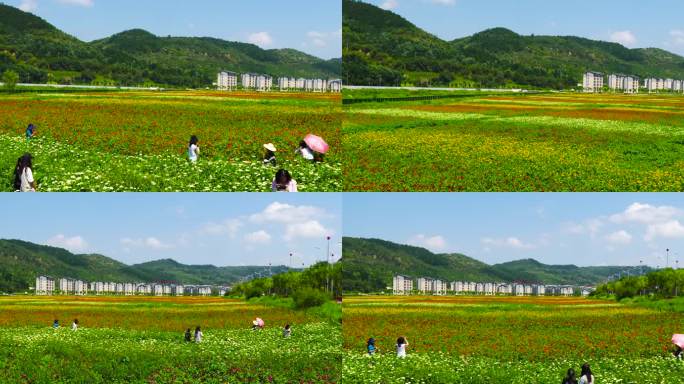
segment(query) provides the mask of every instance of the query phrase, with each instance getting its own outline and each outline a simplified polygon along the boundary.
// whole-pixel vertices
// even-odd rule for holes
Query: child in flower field
[[[286,324],[283,330],[283,337],[287,338],[290,337],[291,333],[291,329],[290,324]]]
[[[194,163],[197,161],[200,151],[198,144],[198,140],[197,136],[193,135],[192,135],[189,142],[188,151],[188,157],[191,162]]]
[[[675,349],[674,356],[675,358],[682,359],[683,355],[683,349],[679,345],[675,345]]]
[[[26,153],[18,159],[15,169],[15,174],[14,187],[16,191],[25,192],[35,192],[36,190],[35,180],[34,179],[32,169],[32,157],[30,153]]]
[[[397,340],[397,346],[396,344],[397,352],[397,357],[402,358],[406,357],[406,348],[409,344],[407,340],[404,336],[400,336]]]
[[[195,332],[194,339],[195,343],[201,343],[202,341],[203,334],[200,328],[200,326],[197,326],[195,330]]]
[[[79,323],[78,319],[74,319],[74,320],[71,327],[72,330],[75,331],[78,329]]]
[[[586,363],[582,365],[581,372],[581,376],[579,382],[579,384],[593,384],[594,382],[594,377],[591,371],[590,367],[588,363]]]
[[[191,329],[189,328],[187,328],[185,332],[184,337],[185,342],[191,342],[192,340]]]
[[[372,356],[373,355],[377,352],[377,349],[375,343],[375,339],[371,337],[371,338],[368,339],[367,344],[367,349],[368,355]]]
[[[575,372],[573,368],[569,368],[567,372],[567,374],[565,378],[563,379],[562,384],[578,384],[576,379],[575,376],[576,376]]]
[[[29,124],[25,132],[27,141],[31,141],[29,140],[34,137],[36,130],[36,126],[35,128],[34,124]]]
[[[59,328],[59,321],[60,320],[56,319],[53,321],[53,325],[52,326],[54,329]]]
[[[291,176],[288,171],[283,169],[279,169],[276,174],[272,183],[271,188],[273,192],[297,192],[297,184],[295,180]]]
[[[267,143],[262,146],[266,149],[266,152],[263,159],[263,164],[266,165],[276,166],[277,164],[275,153],[277,150],[275,146],[271,143]]]

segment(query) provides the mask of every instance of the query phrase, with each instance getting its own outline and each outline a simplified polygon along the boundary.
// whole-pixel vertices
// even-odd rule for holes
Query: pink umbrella
[[[682,348],[684,348],[684,334],[674,334],[672,337],[672,342]]]
[[[255,321],[256,321],[258,326],[260,327],[264,327],[264,322],[261,318],[257,317]]]
[[[305,143],[314,151],[324,154],[329,150],[329,145],[320,137],[312,134],[308,134],[304,139]]]

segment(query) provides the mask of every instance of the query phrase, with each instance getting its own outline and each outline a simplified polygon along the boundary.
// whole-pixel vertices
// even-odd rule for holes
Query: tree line
[[[659,270],[650,272],[644,275],[623,277],[618,280],[608,282],[598,286],[593,295],[598,296],[615,296],[616,299],[630,298],[638,296],[650,296],[656,298],[672,298],[684,295],[684,270],[669,268]]]
[[[342,278],[342,263],[331,264],[324,262],[319,262],[303,270],[293,270],[268,277],[255,279],[240,283],[234,286],[230,294],[242,296],[246,299],[265,296],[285,298],[291,298],[297,308],[307,308],[321,305],[327,301],[342,296],[341,282]]]

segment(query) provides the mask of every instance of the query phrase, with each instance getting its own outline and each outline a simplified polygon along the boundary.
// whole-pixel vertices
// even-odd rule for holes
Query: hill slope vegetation
[[[74,254],[64,249],[17,240],[0,240],[0,292],[15,292],[24,291],[34,284],[37,275],[49,275],[56,278],[61,277],[79,278],[86,281],[143,282],[166,281],[188,284],[228,284],[236,282],[242,277],[258,272],[263,272],[266,267],[258,266],[217,267],[212,265],[185,265],[170,259],[166,259],[133,265],[127,265],[105,256],[97,254]],[[283,266],[276,266],[271,268],[273,273],[285,272],[287,268]]]
[[[398,244],[383,240],[345,237],[343,241],[343,289],[348,292],[370,292],[383,290],[392,283],[392,275],[401,274],[415,278],[428,277],[452,281],[501,282],[515,282],[555,284],[592,285],[603,281],[608,277],[621,271],[630,270],[636,273],[637,267],[610,266],[592,267],[580,267],[573,265],[546,265],[532,259],[518,260],[499,264],[489,265],[465,255],[456,253],[448,254],[436,254],[420,247]]]
[[[341,59],[324,60],[293,49],[262,49],[255,45],[206,37],[160,37],[141,29],[128,30],[103,39],[91,42],[84,42],[61,31],[41,18],[13,7],[0,3],[0,73],[10,69],[19,73],[21,82],[35,83],[98,84],[131,86],[142,85],[156,85],[178,87],[206,87],[215,82],[217,72],[225,69],[240,72],[252,72],[267,73],[273,76],[340,77]]]
[[[424,31],[400,16],[361,1],[343,0],[343,80],[348,84],[398,86],[396,85],[479,87],[518,87],[564,89],[574,87],[581,81],[583,71],[590,70],[612,73],[623,73],[646,77],[667,77],[684,79],[684,58],[657,48],[629,49],[619,44],[571,36],[523,36],[504,28],[492,28],[464,38],[446,41]]]

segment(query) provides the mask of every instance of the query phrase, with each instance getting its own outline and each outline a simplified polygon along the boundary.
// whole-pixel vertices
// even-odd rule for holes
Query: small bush
[[[327,294],[319,290],[306,287],[308,288],[301,288],[295,292],[292,296],[296,308],[300,309],[305,308],[317,307],[322,305],[330,299]]]

